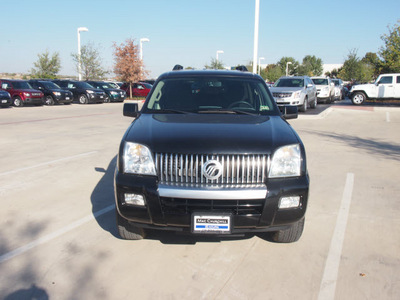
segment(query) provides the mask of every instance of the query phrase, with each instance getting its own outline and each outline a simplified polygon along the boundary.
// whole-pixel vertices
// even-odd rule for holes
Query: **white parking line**
[[[386,112],[386,122],[390,122],[390,116],[389,112]]]
[[[320,287],[318,299],[321,300],[325,300],[334,299],[339,268],[342,251],[343,242],[344,240],[348,217],[351,201],[354,182],[354,173],[348,173],[340,207],[338,214],[334,233],[332,238],[323,276]]]
[[[34,241],[16,249],[0,256],[0,264],[15,257],[24,253],[40,245],[50,241],[78,227],[93,220],[98,217],[114,209],[116,205],[111,205],[107,207],[83,218],[70,224],[67,226],[59,230],[44,236]]]
[[[0,172],[0,176],[4,176],[16,173],[27,170],[36,168],[50,164],[64,161],[82,157],[85,156],[91,155],[95,153],[97,153],[97,151],[93,151],[89,152],[76,155],[63,158],[46,162],[31,166],[17,169],[1,173]]]

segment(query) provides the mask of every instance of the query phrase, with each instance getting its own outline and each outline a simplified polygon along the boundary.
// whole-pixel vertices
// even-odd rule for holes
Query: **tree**
[[[297,75],[306,75],[311,77],[312,76],[318,76],[322,75],[323,69],[323,64],[321,59],[314,56],[308,55],[303,58],[302,64],[298,67],[297,71]]]
[[[139,56],[139,47],[135,43],[134,39],[128,39],[119,46],[114,42],[113,46],[114,50],[114,57],[115,63],[114,68],[114,72],[118,77],[118,79],[129,84],[130,96],[132,99],[132,84],[143,79],[147,73],[144,69],[143,62]]]
[[[104,69],[101,64],[102,64],[99,52],[94,46],[94,45],[90,43],[81,47],[81,73],[84,79],[87,80],[103,79],[109,72]],[[75,53],[71,54],[71,55],[76,65],[76,69],[79,73],[79,53]]]
[[[225,69],[223,65],[222,61],[218,60],[218,62],[216,59],[212,58],[211,57],[211,61],[210,66],[206,64],[205,67],[207,69]]]
[[[373,67],[366,63],[360,60],[357,56],[357,50],[352,48],[349,52],[347,59],[346,59],[340,72],[339,73],[340,78],[346,81],[351,81],[366,82],[370,81],[373,77]]]
[[[47,51],[41,54],[38,54],[38,58],[37,62],[34,63],[34,68],[31,69],[31,74],[29,75],[33,78],[43,78],[54,79],[59,71],[61,67],[60,59],[58,51],[52,54],[51,58],[49,52],[46,50]]]
[[[377,76],[382,73],[383,66],[383,62],[378,56],[376,53],[368,52],[364,57],[361,61],[366,64],[370,65],[373,69],[373,77],[375,78],[379,77]]]
[[[266,79],[270,82],[274,82],[278,80],[279,78],[285,74],[282,70],[280,65],[274,64],[269,64],[265,69],[265,73]]]
[[[293,75],[297,74],[297,70],[299,66],[299,62],[297,61],[292,57],[283,57],[278,61],[277,65],[280,67],[283,74],[286,74],[286,67],[288,67],[288,75]],[[291,64],[287,65],[288,62],[291,62]]]
[[[390,27],[388,26],[389,33],[381,36],[382,41],[383,39],[384,45],[380,49],[379,53],[383,60],[382,69],[384,73],[400,73],[400,19],[395,26]]]

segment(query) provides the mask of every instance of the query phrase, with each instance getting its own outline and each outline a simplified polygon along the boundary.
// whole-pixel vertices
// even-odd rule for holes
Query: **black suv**
[[[45,100],[45,104],[47,105],[62,104],[60,103],[66,104],[70,104],[73,100],[73,95],[71,91],[61,89],[58,85],[53,82],[46,80],[38,80],[32,79],[28,81],[31,86],[35,89],[40,90],[44,94]]]
[[[87,81],[89,84],[98,89],[99,89],[103,90],[106,94],[106,98],[104,102],[122,102],[125,100],[126,96],[126,92],[121,89],[117,89],[115,88],[109,83],[101,81]]]
[[[101,90],[95,88],[86,82],[70,80],[54,80],[52,81],[62,88],[70,91],[73,93],[74,101],[78,101],[80,104],[97,103],[103,103],[106,98],[106,94]]]
[[[158,78],[140,112],[136,103],[124,103],[124,115],[136,118],[130,125],[121,141],[114,181],[117,212],[116,216],[119,233],[124,239],[140,239],[144,237],[147,229],[162,229],[201,235],[223,235],[265,232],[272,232],[272,239],[277,242],[293,242],[299,239],[303,231],[309,188],[309,177],[306,165],[306,153],[301,139],[284,118],[297,118],[297,106],[284,107],[284,114],[281,113],[263,79],[259,76],[248,72],[234,71],[185,71],[181,70],[163,74]]]

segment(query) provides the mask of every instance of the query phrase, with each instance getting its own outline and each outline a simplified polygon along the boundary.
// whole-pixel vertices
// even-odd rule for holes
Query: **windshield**
[[[56,84],[52,82],[42,82],[43,86],[47,89],[52,90],[56,89],[60,89],[60,87]]]
[[[77,81],[76,86],[83,89],[92,89],[95,88],[91,85],[85,82],[78,82]]]
[[[315,85],[328,85],[328,79],[320,78],[313,78],[312,81],[313,81]]]
[[[160,80],[154,88],[150,98],[147,102],[144,112],[148,110],[152,112],[187,112],[210,113],[259,113],[266,114],[273,111],[276,113],[276,107],[267,90],[264,83],[258,80],[231,78],[211,78],[200,77],[188,78],[171,78]]]
[[[292,78],[280,78],[275,84],[274,86],[277,87],[304,87],[304,79],[302,79],[296,78],[298,79]]]
[[[32,89],[32,87],[28,82],[22,81],[16,81],[12,83],[14,89]]]

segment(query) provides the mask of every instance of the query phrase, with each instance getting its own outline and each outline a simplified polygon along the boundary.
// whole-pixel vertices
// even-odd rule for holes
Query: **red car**
[[[12,100],[12,104],[17,107],[20,107],[26,104],[43,105],[44,101],[44,95],[41,91],[33,89],[27,81],[23,80],[18,80],[0,79],[0,89],[7,91],[11,96]]]
[[[132,84],[132,97],[147,97],[152,87],[152,85],[148,83],[145,83],[140,82]],[[126,91],[128,97],[129,95],[130,97],[130,88],[128,83],[124,83],[121,87],[122,90]]]

